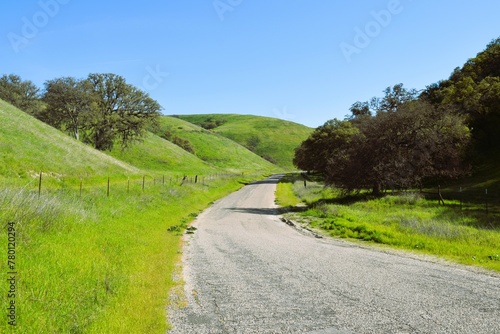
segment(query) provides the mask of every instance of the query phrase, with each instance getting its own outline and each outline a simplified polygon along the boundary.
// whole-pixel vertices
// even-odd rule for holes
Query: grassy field
[[[133,182],[131,189],[116,186],[109,198],[102,188],[85,189],[81,198],[75,189],[46,190],[39,199],[37,192],[29,189],[15,189],[5,188],[0,191],[0,219],[3,223],[14,222],[16,231],[16,265],[17,275],[16,298],[19,333],[165,333],[167,326],[164,309],[168,303],[168,292],[173,285],[172,278],[174,264],[178,259],[180,247],[180,237],[190,221],[213,201],[241,187],[240,178],[222,178],[201,184],[167,185],[156,184],[142,191],[140,182]],[[7,284],[1,284],[2,305],[7,305]],[[2,261],[0,267],[2,273],[7,273],[6,261]],[[6,242],[7,236],[4,228],[0,238]],[[7,331],[8,326],[4,320],[0,327]]]
[[[307,127],[296,123],[272,118],[246,115],[221,115],[186,115],[178,116],[182,119],[195,124],[200,125],[208,119],[217,120],[223,120],[226,122],[212,130],[215,132],[222,135],[250,149],[260,156],[274,162],[281,167],[291,170],[295,169],[292,162],[295,148],[299,146],[312,133],[313,129]]]
[[[287,211],[298,211],[291,208],[298,201],[308,205],[302,212],[288,213],[288,217],[331,236],[385,245],[415,252],[435,255],[464,264],[479,266],[500,272],[500,229],[491,227],[484,220],[496,219],[481,213],[464,212],[458,209],[458,203],[450,200],[446,206],[439,206],[436,201],[427,200],[417,193],[408,193],[375,198],[365,195],[343,197],[337,190],[324,187],[321,183],[309,182],[305,189],[301,178],[290,177],[278,186],[278,202],[290,205]]]
[[[243,184],[277,168],[242,148],[247,155],[240,166],[232,162],[216,164],[206,161],[151,133],[141,142],[124,151],[117,149],[108,155],[97,151],[40,122],[0,100],[0,221],[3,227],[0,232],[4,260],[0,261],[0,270],[6,278],[8,272],[15,270],[14,297],[10,296],[11,285],[5,280],[0,286],[1,304],[5,310],[11,301],[15,301],[17,333],[164,333],[168,327],[166,311],[175,263],[179,260],[181,236],[196,215],[216,200],[240,188]],[[15,239],[14,269],[8,267],[8,237]],[[0,332],[12,332],[5,318],[0,325]],[[42,173],[42,186],[40,196],[38,190],[40,170]],[[198,182],[194,184],[194,175],[199,175]],[[190,176],[182,182],[183,175]]]

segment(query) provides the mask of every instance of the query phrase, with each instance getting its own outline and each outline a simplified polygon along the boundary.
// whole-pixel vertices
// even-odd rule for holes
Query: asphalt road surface
[[[183,273],[186,306],[182,308],[170,307],[169,319],[174,327],[169,333],[314,333],[500,333],[500,277],[494,274],[477,272],[464,267],[397,253],[390,253],[333,239],[318,239],[301,233],[280,221],[274,205],[274,193],[278,176],[252,184],[218,202],[199,216],[194,225],[198,229],[194,235],[187,236],[183,259]]]

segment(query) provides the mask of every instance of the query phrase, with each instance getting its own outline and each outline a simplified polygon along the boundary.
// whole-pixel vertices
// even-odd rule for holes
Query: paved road
[[[175,328],[169,333],[308,333],[312,334],[331,333],[500,333],[500,277],[477,273],[463,268],[365,248],[341,241],[320,239],[304,235],[278,220],[274,204],[275,178],[250,185],[218,202],[200,216],[195,224],[199,231],[187,238],[184,254],[184,276],[187,308],[169,310],[169,318]]]

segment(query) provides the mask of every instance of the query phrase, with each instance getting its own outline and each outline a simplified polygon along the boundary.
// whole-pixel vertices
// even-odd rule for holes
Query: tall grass
[[[151,185],[143,191],[127,191],[127,187],[116,187],[108,198],[101,186],[84,188],[81,198],[75,188],[59,189],[46,189],[39,198],[31,183],[27,189],[6,187],[0,191],[0,221],[3,227],[0,236],[5,250],[7,243],[6,227],[9,222],[15,222],[17,230],[17,263],[18,279],[16,300],[18,321],[17,332],[22,333],[164,333],[168,327],[165,311],[168,301],[168,294],[173,285],[172,276],[180,250],[180,235],[190,221],[211,202],[241,187],[240,179],[232,177],[215,180],[202,184]],[[1,283],[0,288],[2,305],[7,305],[7,284]],[[0,333],[12,330],[5,320],[0,325]],[[0,272],[7,273],[6,260],[0,262]]]
[[[397,195],[391,195],[381,198],[374,198],[364,194],[346,197],[333,189],[328,189],[317,183],[309,183],[307,188],[303,187],[302,181],[294,180],[288,185],[293,189],[295,196],[308,205],[308,210],[300,213],[289,213],[290,217],[332,236],[388,245],[398,248],[440,256],[458,262],[500,271],[500,229],[484,228],[483,216],[463,212],[457,209],[458,205],[440,206],[434,201],[428,201],[416,192]]]

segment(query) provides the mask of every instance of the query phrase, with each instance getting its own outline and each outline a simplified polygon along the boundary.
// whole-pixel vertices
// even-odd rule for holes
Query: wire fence
[[[206,186],[212,181],[239,176],[243,174],[218,173],[207,175],[186,175],[186,174],[171,176],[173,175],[153,176],[147,175],[130,177],[126,178],[120,177],[115,178],[111,177],[103,178],[104,182],[89,181],[81,177],[77,182],[73,181],[71,186],[67,186],[64,181],[59,182],[59,187],[66,189],[72,189],[81,197],[83,192],[90,189],[101,189],[103,194],[110,198],[114,189],[126,190],[127,193],[140,191],[144,192],[151,188],[159,185],[173,187],[180,187],[186,184],[192,184]],[[53,181],[47,173],[40,172],[37,176],[37,190],[39,198],[45,191],[54,190],[58,187],[54,187]]]
[[[438,205],[442,205],[460,210],[466,214],[469,213],[477,215],[484,216],[486,222],[489,227],[496,228],[500,227],[500,193],[496,191],[492,191],[488,189],[469,189],[461,187],[442,189],[439,187],[434,190],[421,191],[421,194],[427,199],[433,201],[435,200]]]

